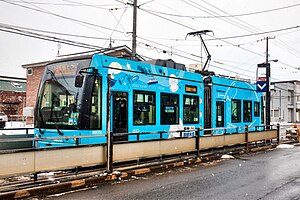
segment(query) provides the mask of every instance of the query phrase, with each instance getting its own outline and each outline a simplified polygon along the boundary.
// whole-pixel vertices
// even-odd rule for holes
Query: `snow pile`
[[[225,159],[234,159],[234,157],[230,155],[222,155],[222,157],[220,158]]]
[[[281,144],[277,146],[277,148],[284,149],[290,149],[294,148],[294,145],[288,144]]]

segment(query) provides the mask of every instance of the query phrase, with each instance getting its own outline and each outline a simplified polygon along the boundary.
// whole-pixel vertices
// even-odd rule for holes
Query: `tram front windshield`
[[[51,64],[46,66],[46,67],[39,90],[38,101],[36,109],[36,116],[35,118],[36,122],[36,126],[40,128],[53,128],[74,129],[78,129],[78,120],[80,116],[81,100],[83,95],[84,83],[83,83],[82,87],[75,87],[75,78],[78,74],[81,69],[89,67],[91,59],[85,59],[83,60],[75,60]]]

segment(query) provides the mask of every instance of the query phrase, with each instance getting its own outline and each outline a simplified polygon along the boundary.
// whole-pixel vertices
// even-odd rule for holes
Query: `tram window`
[[[199,122],[198,114],[199,112],[199,106],[198,99],[200,99],[196,96],[185,95],[183,96],[184,100],[184,116],[183,123],[188,124],[194,124]]]
[[[216,118],[217,116],[216,123],[217,121],[216,126],[217,127],[224,127],[224,102],[222,101],[216,101],[216,108],[217,110],[216,115],[217,113]]]
[[[231,119],[232,123],[237,123],[241,122],[241,100],[237,100],[233,99],[231,105]]]
[[[243,103],[243,113],[244,111],[243,116],[243,121],[246,122],[251,122],[252,120],[252,101],[250,101],[244,100]]]
[[[134,92],[134,103],[133,120],[133,124],[136,125],[141,125],[154,124],[156,123],[155,114],[156,116],[155,107],[155,92],[135,91]]]
[[[254,115],[255,117],[259,117],[260,115],[260,103],[258,102],[254,102]]]
[[[90,120],[90,128],[93,129],[101,129],[101,98],[102,100],[101,95],[101,80],[100,78],[96,78],[93,86],[93,90],[91,100]]]
[[[172,124],[179,124],[179,95],[177,94],[173,94],[161,93],[161,124],[165,125]]]

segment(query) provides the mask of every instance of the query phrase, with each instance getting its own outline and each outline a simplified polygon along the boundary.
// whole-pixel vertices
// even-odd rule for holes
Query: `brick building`
[[[23,109],[25,101],[26,95],[26,79],[24,78],[19,78],[3,76],[0,76],[0,112],[1,112],[5,113],[8,117],[10,121],[11,120],[21,119],[23,115]]]
[[[36,99],[40,81],[42,75],[45,67],[48,62],[48,61],[44,62],[41,62],[29,64],[22,65],[23,68],[26,68],[27,72],[27,78],[26,97],[26,101],[24,107],[24,114],[26,117],[26,123],[29,124],[33,124],[33,111],[36,103]]]
[[[39,86],[40,80],[43,74],[45,66],[52,61],[44,61],[46,62],[42,62],[27,64],[21,66],[27,70],[27,79],[26,100],[25,107],[26,123],[28,124],[32,124],[33,122],[33,111],[36,103],[36,99]],[[115,57],[129,59],[131,56],[131,50],[129,47],[125,46],[120,46],[113,48],[104,50],[100,52],[98,51],[99,53],[103,53],[103,54]],[[61,58],[65,58],[73,56],[84,55],[93,54],[98,52],[96,50],[95,52],[91,52],[80,54],[75,54],[61,57]],[[139,60],[143,60],[142,58],[138,56],[137,59]]]

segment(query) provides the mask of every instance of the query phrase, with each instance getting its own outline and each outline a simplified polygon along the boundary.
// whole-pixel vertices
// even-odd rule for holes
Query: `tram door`
[[[211,101],[212,103],[211,90],[211,86],[205,85],[204,90],[205,91],[204,96],[205,94],[204,101],[204,129],[208,129],[212,128],[212,117],[211,119],[212,114]],[[211,131],[209,130],[205,131],[204,130],[204,134],[211,134]]]
[[[113,139],[115,141],[127,141],[128,139],[128,93],[124,92],[113,92],[112,111],[112,125],[113,125],[112,129],[113,133],[125,133],[123,134],[114,134]]]

